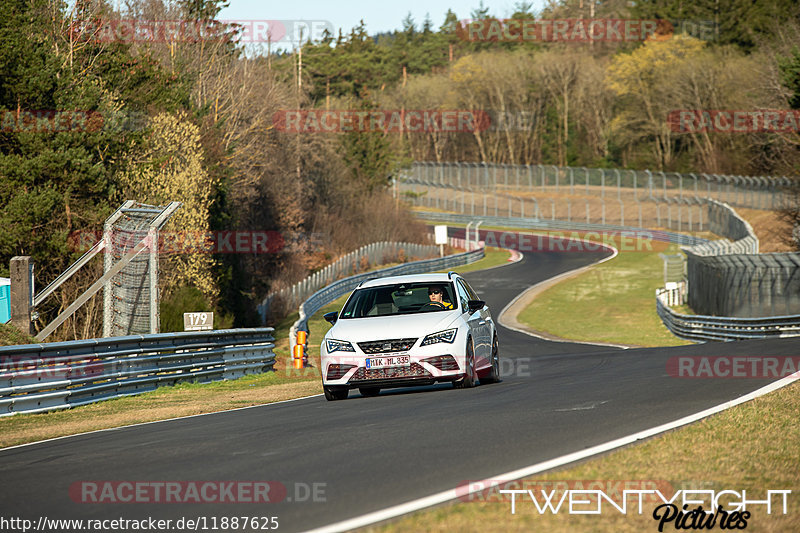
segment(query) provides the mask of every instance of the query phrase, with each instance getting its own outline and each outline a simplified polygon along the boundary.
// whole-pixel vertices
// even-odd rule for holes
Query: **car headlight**
[[[327,352],[330,353],[338,351],[351,352],[355,352],[354,348],[350,342],[331,339],[326,339]]]
[[[456,337],[457,329],[449,329],[427,335],[422,341],[421,346],[425,346],[438,343],[453,343]]]

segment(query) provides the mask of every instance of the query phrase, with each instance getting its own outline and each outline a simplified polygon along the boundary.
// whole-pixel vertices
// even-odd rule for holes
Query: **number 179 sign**
[[[192,313],[183,313],[184,321],[184,331],[213,330],[213,312],[196,312]]]

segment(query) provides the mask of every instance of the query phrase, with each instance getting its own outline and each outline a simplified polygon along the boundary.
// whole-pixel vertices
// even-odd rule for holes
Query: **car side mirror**
[[[485,306],[485,302],[481,300],[469,300],[468,303],[468,308],[470,312],[474,312],[481,309]]]
[[[332,311],[323,315],[323,318],[332,325],[335,324],[338,318],[338,314],[336,311]]]

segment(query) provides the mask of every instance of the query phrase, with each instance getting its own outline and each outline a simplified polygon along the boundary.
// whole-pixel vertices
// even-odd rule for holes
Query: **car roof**
[[[441,282],[439,283],[451,282],[458,274],[438,273],[429,273],[427,274],[419,274],[407,275],[391,276],[368,280],[362,283],[358,288],[364,288],[404,283]]]

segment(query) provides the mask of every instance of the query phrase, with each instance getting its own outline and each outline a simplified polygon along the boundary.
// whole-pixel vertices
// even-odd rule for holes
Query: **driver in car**
[[[433,286],[428,288],[428,294],[430,302],[426,305],[430,305],[447,309],[453,309],[453,304],[449,302],[443,301],[443,296],[444,292],[440,286]]]

